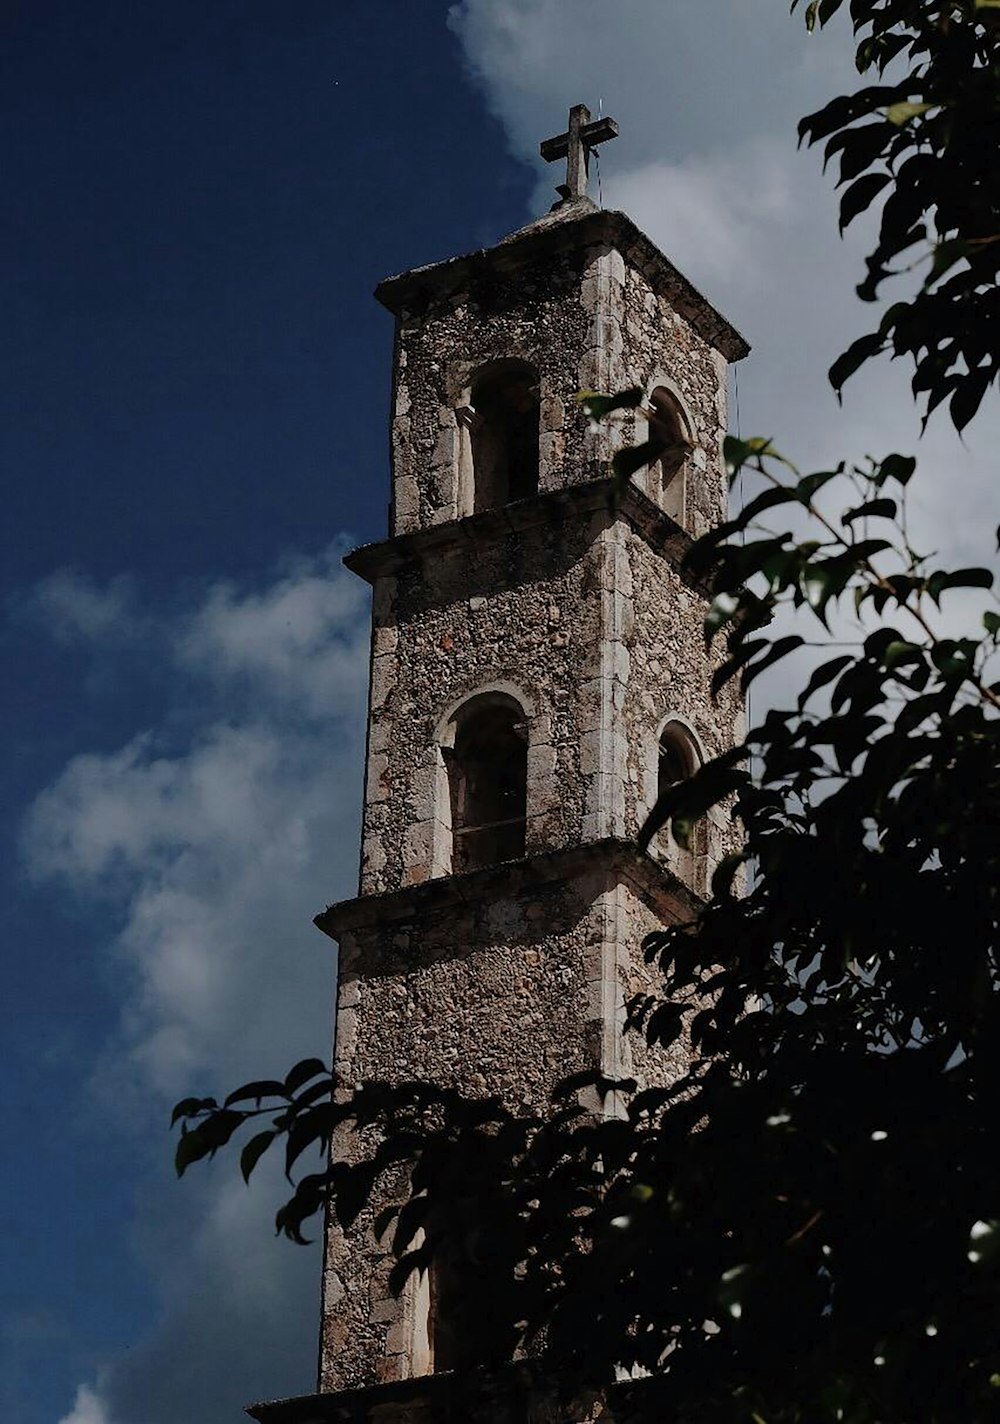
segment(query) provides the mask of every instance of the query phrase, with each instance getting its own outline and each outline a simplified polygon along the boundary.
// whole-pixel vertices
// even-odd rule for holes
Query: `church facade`
[[[539,1110],[561,1078],[589,1068],[650,1083],[668,1081],[681,1067],[624,1030],[625,1002],[654,984],[640,950],[646,933],[691,912],[733,836],[722,814],[712,813],[683,850],[664,831],[647,854],[636,850],[638,833],[661,788],[732,744],[741,728],[737,693],[711,700],[702,628],[704,597],[680,569],[689,542],[725,514],[726,366],[748,353],[746,343],[624,214],[599,210],[585,194],[589,150],[617,130],[580,108],[544,156],[568,158],[563,199],[550,214],[489,249],[389,278],[375,293],[394,315],[391,522],[387,540],[355,550],[346,563],[373,586],[372,672],[359,896],[316,917],[340,948],[334,1067],[342,1084],[424,1079]],[[454,1356],[425,1277],[414,1276],[400,1297],[390,1292],[391,1246],[374,1229],[382,1201],[374,1200],[348,1231],[327,1222],[318,1394],[250,1411],[269,1424],[371,1419],[548,1418],[535,1385],[476,1405],[455,1403]],[[639,386],[643,403],[594,428],[575,395],[582,390],[615,391]],[[617,490],[609,466],[617,448],[655,438],[657,459]]]

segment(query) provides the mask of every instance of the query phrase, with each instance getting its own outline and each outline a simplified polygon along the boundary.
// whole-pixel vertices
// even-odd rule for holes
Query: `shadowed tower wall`
[[[626,218],[579,202],[515,234],[493,249],[389,279],[377,294],[395,315],[391,537],[348,556],[348,564],[373,585],[372,680],[359,896],[317,918],[341,949],[334,1064],[343,1084],[425,1078],[533,1108],[543,1106],[560,1077],[588,1068],[665,1082],[683,1066],[623,1033],[625,1002],[650,984],[640,945],[647,932],[690,911],[728,839],[718,816],[687,855],[661,837],[648,856],[634,850],[635,837],[657,794],[664,727],[676,728],[695,762],[732,744],[741,712],[734,693],[711,703],[702,633],[704,600],[679,569],[684,550],[726,507],[722,456],[727,362],[747,354],[744,342]],[[347,1232],[327,1224],[320,1389],[351,1389],[433,1373],[435,1325],[426,1290],[417,1282],[398,1300],[389,1292],[390,1242],[375,1235],[376,1200]],[[663,455],[614,499],[607,464],[619,445],[648,437],[650,424],[663,433]],[[615,390],[640,386],[647,398],[640,410],[592,430],[574,396],[581,389]]]

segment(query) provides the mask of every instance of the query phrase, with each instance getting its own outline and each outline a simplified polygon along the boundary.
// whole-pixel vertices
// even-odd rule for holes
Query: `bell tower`
[[[626,1000],[654,984],[640,949],[646,933],[691,911],[731,835],[722,817],[710,817],[683,851],[663,832],[648,855],[635,848],[639,831],[662,786],[733,743],[742,711],[736,693],[710,700],[701,593],[680,570],[687,544],[725,514],[726,365],[748,354],[745,342],[624,214],[600,210],[585,194],[589,151],[618,131],[578,106],[565,133],[541,145],[543,157],[567,159],[567,182],[553,211],[490,248],[386,279],[375,295],[395,316],[389,536],[348,555],[346,564],[374,588],[367,764],[359,894],[316,917],[340,948],[334,1067],[342,1083],[424,1079],[540,1109],[564,1076],[592,1068],[650,1083],[670,1080],[679,1067],[623,1031]],[[376,1201],[346,1230],[327,1224],[319,1396],[252,1409],[261,1421],[424,1419],[422,1403],[453,1360],[426,1284],[413,1279],[400,1298],[389,1291],[390,1247],[375,1231]],[[641,387],[643,405],[594,429],[574,395]],[[609,463],[616,450],[654,435],[660,456],[616,494]]]

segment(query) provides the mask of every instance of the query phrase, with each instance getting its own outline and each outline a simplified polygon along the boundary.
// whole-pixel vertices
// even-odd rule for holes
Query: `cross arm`
[[[583,125],[578,133],[585,147],[590,148],[618,136],[620,127],[613,118],[605,117]],[[540,146],[540,155],[548,162],[567,156],[569,149],[571,135],[568,131],[560,135],[543,141]]]

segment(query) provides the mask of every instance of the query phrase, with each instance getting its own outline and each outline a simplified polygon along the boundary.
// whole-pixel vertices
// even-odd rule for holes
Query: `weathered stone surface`
[[[374,586],[372,682],[360,897],[317,918],[341,946],[335,1063],[342,1084],[426,1078],[533,1108],[544,1107],[558,1080],[587,1067],[664,1083],[683,1070],[684,1049],[651,1055],[643,1041],[623,1033],[625,1002],[655,983],[640,947],[649,931],[687,914],[734,835],[723,813],[714,814],[696,853],[681,854],[665,834],[645,857],[633,845],[657,792],[658,738],[667,719],[681,722],[706,757],[732,743],[741,709],[731,689],[713,703],[702,633],[704,594],[680,569],[691,536],[722,513],[726,496],[721,454],[727,358],[745,354],[745,343],[626,218],[581,208],[533,226],[491,251],[391,280],[379,293],[397,314],[392,443],[392,537],[347,559]],[[555,1420],[612,1418],[599,1400],[571,1411],[538,1385],[475,1397],[457,1386],[395,1384],[428,1369],[426,1303],[413,1282],[398,1300],[387,1289],[392,1249],[373,1229],[380,1206],[406,1193],[401,1173],[346,1231],[328,1222],[320,1387],[342,1393],[262,1408],[255,1417],[271,1421],[484,1419]],[[453,876],[446,751],[456,708],[485,690],[519,701],[527,743],[526,857]],[[539,493],[508,505],[475,513],[472,391],[476,369],[510,357],[533,364],[539,383]],[[641,410],[593,431],[574,396],[583,386],[609,390],[667,388],[691,435],[682,501],[669,501],[659,469],[641,473],[621,492],[607,475],[613,451],[646,435]],[[372,1144],[346,1135],[334,1150],[356,1161]]]

